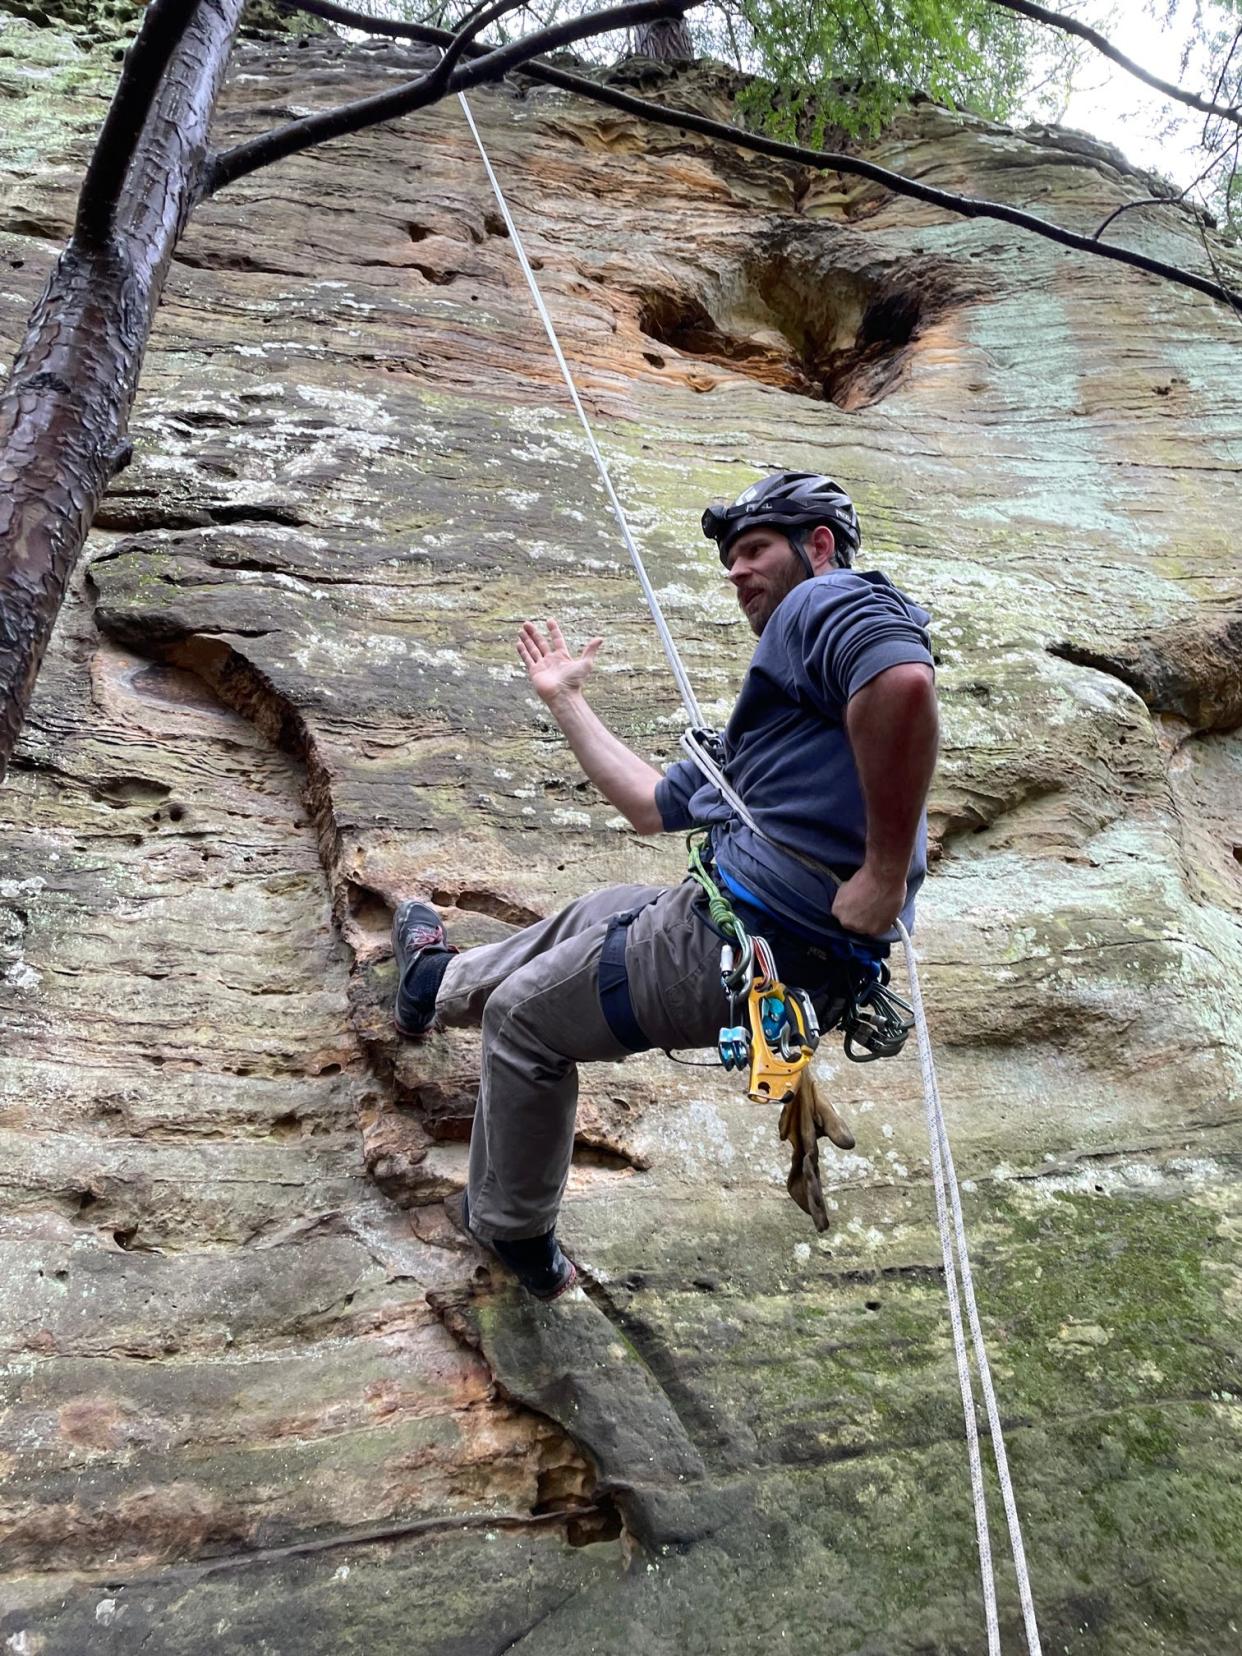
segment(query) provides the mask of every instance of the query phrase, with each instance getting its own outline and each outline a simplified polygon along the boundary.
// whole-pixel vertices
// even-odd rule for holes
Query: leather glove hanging
[[[796,1094],[783,1106],[779,1126],[779,1138],[791,1145],[791,1165],[786,1185],[792,1198],[811,1218],[819,1232],[829,1229],[829,1221],[823,1198],[819,1172],[818,1138],[826,1135],[834,1145],[846,1150],[854,1148],[855,1140],[847,1125],[818,1086],[808,1069],[803,1072]]]

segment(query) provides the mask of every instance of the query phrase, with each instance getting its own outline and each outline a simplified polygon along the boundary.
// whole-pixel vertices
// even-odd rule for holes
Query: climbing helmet
[[[838,565],[848,567],[861,544],[861,529],[852,501],[840,485],[826,475],[783,470],[768,476],[747,488],[729,505],[708,505],[701,519],[704,536],[716,542],[721,562],[726,565],[731,544],[744,530],[763,525],[795,531],[825,524],[834,532]],[[793,546],[810,570],[800,535],[789,535]]]

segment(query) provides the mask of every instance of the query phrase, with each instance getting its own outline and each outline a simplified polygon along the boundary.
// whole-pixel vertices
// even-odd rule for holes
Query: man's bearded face
[[[734,585],[740,606],[753,632],[759,637],[781,600],[807,576],[807,569],[786,536],[776,529],[760,526],[738,535],[728,553],[727,579]]]

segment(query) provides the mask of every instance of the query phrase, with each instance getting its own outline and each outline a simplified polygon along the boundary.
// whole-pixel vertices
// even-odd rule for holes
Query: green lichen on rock
[[[144,7],[138,0],[0,0],[0,17],[7,14],[23,19],[42,29],[71,32],[83,43],[99,43],[131,38],[141,23]]]
[[[25,20],[40,28],[72,33],[83,45],[131,40],[141,25],[145,8],[140,0],[0,0],[0,20],[7,14]],[[322,20],[286,10],[275,0],[248,0],[242,27],[250,32],[272,34],[320,34],[328,31]]]
[[[330,34],[330,26],[322,19],[284,7],[276,0],[248,0],[241,24],[243,34],[255,36],[289,36],[294,38]]]

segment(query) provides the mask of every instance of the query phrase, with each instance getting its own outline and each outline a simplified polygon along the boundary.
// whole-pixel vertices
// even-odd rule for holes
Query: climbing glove
[[[791,1147],[791,1164],[786,1185],[792,1198],[811,1218],[818,1231],[823,1232],[830,1226],[823,1198],[819,1172],[818,1138],[826,1135],[833,1144],[843,1149],[853,1149],[855,1140],[847,1125],[818,1086],[807,1069],[803,1071],[796,1094],[783,1107],[779,1125],[779,1137]]]

